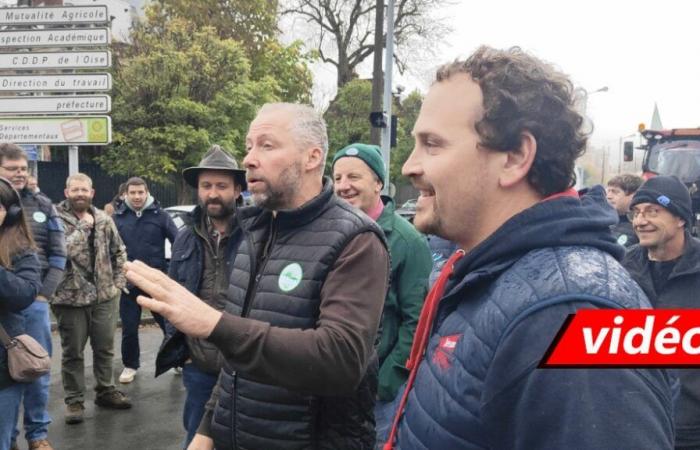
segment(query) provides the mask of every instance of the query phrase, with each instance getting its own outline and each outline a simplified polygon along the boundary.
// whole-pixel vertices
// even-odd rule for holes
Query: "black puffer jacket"
[[[235,260],[228,293],[229,301],[225,309],[228,313],[268,323],[273,327],[310,330],[319,326],[321,292],[327,275],[348,243],[361,233],[371,232],[384,241],[381,229],[365,215],[358,212],[333,195],[330,180],[326,180],[322,193],[298,209],[278,212],[274,219],[269,211],[252,208],[239,209],[238,216],[244,235]],[[218,383],[219,395],[211,424],[211,433],[217,449],[298,449],[369,450],[374,448],[375,432],[373,411],[377,389],[378,358],[374,348],[364,357],[358,359],[345,377],[329,381],[325,391],[319,386],[312,392],[256,378],[243,371],[236,371],[229,359],[225,361]],[[305,365],[300,360],[298,372],[309,371],[311,377],[316,375],[313,364]],[[324,349],[330,354],[336,349]]]
[[[37,246],[37,253],[42,273],[42,286],[39,294],[48,299],[53,296],[58,285],[62,280],[66,263],[66,247],[63,223],[50,199],[41,193],[34,194],[25,188],[20,193],[24,214]]]

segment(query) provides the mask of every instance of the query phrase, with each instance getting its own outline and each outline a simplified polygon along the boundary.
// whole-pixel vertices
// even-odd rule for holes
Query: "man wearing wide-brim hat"
[[[228,284],[231,267],[240,236],[235,223],[236,208],[241,199],[241,192],[246,189],[245,170],[239,169],[236,160],[217,145],[213,145],[197,166],[183,170],[183,177],[187,184],[197,189],[198,205],[188,216],[188,223],[179,233],[173,246],[169,277],[177,281],[214,308],[221,309]],[[156,363],[156,375],[160,374],[173,367],[183,367],[183,383],[187,392],[183,415],[183,421],[187,432],[185,448],[192,439],[204,413],[204,407],[216,382],[221,364],[220,356],[216,347],[203,339],[189,337],[168,325],[164,344],[158,355]]]
[[[238,164],[234,158],[223,150],[217,145],[213,145],[205,155],[198,165],[184,169],[182,173],[184,179],[186,183],[196,189],[198,188],[199,175],[204,171],[222,171],[230,173],[233,177],[234,181],[240,188],[241,193],[247,189],[246,178],[246,171],[239,168]]]

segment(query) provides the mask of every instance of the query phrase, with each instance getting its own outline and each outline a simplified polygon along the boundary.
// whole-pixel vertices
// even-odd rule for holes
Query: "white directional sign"
[[[112,88],[112,78],[110,74],[106,73],[82,73],[78,74],[44,75],[43,74],[31,75],[0,75],[0,92],[15,91],[54,92],[69,91],[73,92],[80,91],[88,91],[92,92],[107,91]]]
[[[0,117],[0,141],[21,144],[50,144],[54,145],[67,144],[75,145],[79,144],[104,145],[111,143],[111,119],[107,116],[93,116],[91,117],[59,117],[43,118],[21,117]]]
[[[30,96],[0,97],[0,115],[29,114],[57,114],[76,113],[91,114],[108,113],[111,109],[111,98],[107,95],[87,95],[83,96]]]
[[[56,29],[24,30],[4,31],[0,32],[0,48],[17,47],[62,47],[93,46],[108,45],[110,41],[110,34],[108,28],[77,28],[75,29]]]
[[[106,23],[109,21],[109,17],[106,5],[94,5],[92,6],[70,6],[66,7],[4,8],[0,8],[0,25],[20,25],[25,24],[29,25],[44,24],[79,24]]]
[[[0,54],[0,70],[48,69],[92,68],[99,68],[103,69],[111,67],[111,52],[107,50],[102,51],[65,52],[9,53]]]

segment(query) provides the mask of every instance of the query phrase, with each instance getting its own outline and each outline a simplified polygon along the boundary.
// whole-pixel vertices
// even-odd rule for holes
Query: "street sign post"
[[[74,29],[54,29],[0,31],[0,48],[11,48],[18,47],[22,48],[37,47],[67,47],[90,46],[107,46],[110,42],[110,34],[108,28],[78,28]]]
[[[10,51],[0,54],[0,93],[11,93],[0,97],[0,140],[20,144],[34,144],[69,145],[69,175],[78,172],[78,144],[105,145],[111,143],[111,119],[107,116],[87,116],[86,114],[108,113],[111,109],[111,98],[107,95],[40,95],[53,92],[91,93],[110,90],[112,85],[111,75],[104,73],[86,73],[91,69],[107,69],[111,67],[111,52],[106,49],[94,50],[110,44],[110,29],[87,27],[83,25],[109,25],[111,19],[106,5],[81,6],[0,8],[0,27],[7,26],[11,28],[0,32],[0,51]],[[27,71],[45,71],[54,69],[62,71],[56,74],[27,73]],[[64,73],[71,69],[84,69],[79,73]],[[48,47],[56,47],[59,51],[42,51]]]
[[[0,141],[21,144],[75,145],[79,144],[94,145],[105,145],[110,143],[112,138],[111,127],[111,118],[107,116],[65,116],[63,117],[0,117]]]
[[[33,114],[65,114],[72,113],[93,114],[108,113],[111,109],[111,98],[107,95],[95,95],[67,96],[63,95],[61,96],[35,96],[29,97],[25,96],[5,97],[0,97],[0,115]]]
[[[70,74],[50,75],[44,74],[22,75],[0,75],[0,92],[18,92],[27,91],[38,92],[87,91],[92,92],[109,91],[112,87],[112,79],[111,74],[105,73],[81,73],[79,74]]]
[[[59,25],[92,24],[101,24],[109,22],[108,10],[106,5],[92,5],[90,6],[43,7],[36,7],[0,8],[0,25],[38,25],[42,24]]]
[[[111,65],[111,52],[107,50],[102,50],[98,51],[64,52],[34,52],[6,53],[0,54],[0,70],[21,70],[34,69],[38,70],[49,69],[95,68],[100,69],[108,69]]]

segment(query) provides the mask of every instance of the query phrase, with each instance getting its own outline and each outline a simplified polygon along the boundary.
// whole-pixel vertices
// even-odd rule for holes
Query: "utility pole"
[[[374,50],[373,59],[373,70],[372,89],[371,112],[378,112],[382,111],[382,96],[383,80],[382,61],[384,42],[384,0],[377,0],[376,5]],[[376,145],[381,145],[381,128],[371,126],[370,143]]]
[[[384,195],[389,195],[390,177],[390,153],[391,131],[392,101],[392,84],[393,62],[394,26],[394,0],[388,0],[388,4],[386,21],[387,25],[385,57],[384,84],[384,112],[386,120],[386,125],[382,130],[382,154],[387,175],[383,190]]]

